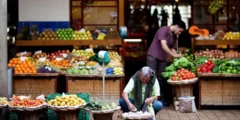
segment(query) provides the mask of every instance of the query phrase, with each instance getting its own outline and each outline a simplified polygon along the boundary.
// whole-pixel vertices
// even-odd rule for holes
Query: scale
[[[102,93],[103,101],[105,101],[105,70],[106,72],[105,68],[105,64],[109,62],[110,60],[108,54],[108,52],[103,50],[99,51],[98,54],[99,62],[102,62],[102,69],[103,67],[102,74],[102,81],[103,79],[102,84],[103,89]]]

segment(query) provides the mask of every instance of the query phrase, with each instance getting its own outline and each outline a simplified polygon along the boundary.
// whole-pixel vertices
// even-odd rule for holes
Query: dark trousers
[[[147,55],[147,66],[148,66],[152,69],[154,70],[160,85],[160,91],[161,95],[159,99],[161,100],[161,99],[165,101],[167,101],[171,100],[171,87],[167,82],[167,80],[163,78],[162,73],[167,66],[169,64],[165,61],[161,61],[158,59],[150,55]]]

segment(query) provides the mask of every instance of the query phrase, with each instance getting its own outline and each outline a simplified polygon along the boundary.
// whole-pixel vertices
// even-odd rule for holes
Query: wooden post
[[[0,0],[0,17],[1,15],[0,20],[0,55],[1,53],[0,62],[0,88],[1,88],[0,92],[0,96],[4,96],[6,97],[8,96],[7,89],[7,82],[8,84],[7,77],[7,0]]]

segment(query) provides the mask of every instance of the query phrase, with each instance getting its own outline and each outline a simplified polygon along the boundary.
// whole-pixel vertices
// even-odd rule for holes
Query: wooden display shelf
[[[195,43],[195,45],[240,45],[240,40],[196,40]]]
[[[17,40],[16,42],[16,46],[73,46],[77,45],[75,46],[86,45],[122,45],[123,42],[122,39],[111,39],[109,40]]]
[[[57,76],[60,74],[56,73],[40,73],[32,74],[28,73],[30,74],[14,74],[14,76],[30,76],[34,77],[34,76],[38,77],[42,76],[46,77],[50,76],[49,77],[53,76]]]
[[[191,41],[192,41],[191,49],[192,47],[192,51],[194,54],[195,50],[195,46],[204,46],[219,45],[240,45],[240,40],[196,40],[193,36]]]
[[[100,75],[84,75],[70,74],[66,74],[66,77],[78,77],[91,78],[101,78],[104,76]],[[124,75],[105,75],[105,78],[117,78],[124,77]]]

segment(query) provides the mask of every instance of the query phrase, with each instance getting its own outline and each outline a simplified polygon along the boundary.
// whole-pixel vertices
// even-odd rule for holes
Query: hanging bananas
[[[208,9],[211,14],[215,14],[218,10],[224,6],[225,2],[225,0],[213,0],[208,8]]]

